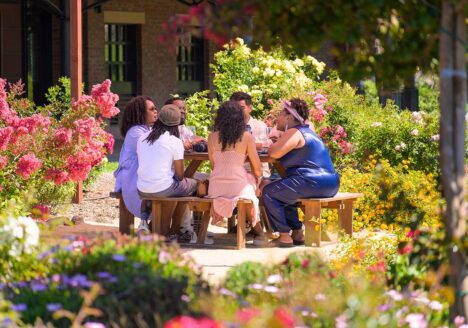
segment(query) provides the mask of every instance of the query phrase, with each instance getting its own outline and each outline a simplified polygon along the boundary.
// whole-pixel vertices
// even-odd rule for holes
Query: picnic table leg
[[[152,201],[152,210],[151,214],[152,220],[152,232],[157,234],[161,234],[161,225],[162,209],[162,205],[160,202],[156,201]]]
[[[200,244],[204,244],[205,238],[206,240],[207,231],[210,219],[210,209],[204,211],[202,217],[200,227],[198,232],[197,243]]]
[[[307,201],[305,205],[305,214],[304,218],[305,230],[305,245],[310,246],[315,243],[317,247],[320,247],[321,235],[321,206],[320,202],[312,201]]]
[[[235,225],[235,216],[233,215],[229,218],[228,219],[227,232],[229,233],[231,230]]]
[[[194,175],[201,164],[203,162],[200,160],[192,160],[185,170],[184,175],[184,177],[189,178],[193,178]]]
[[[352,236],[353,229],[352,228],[353,206],[354,201],[352,200],[344,200],[338,211],[338,215],[339,223],[340,227],[350,236]]]
[[[128,211],[128,210],[123,199],[122,195],[119,199],[119,232],[122,234],[130,234],[130,228],[134,223],[134,215]]]
[[[238,203],[237,208],[238,206],[237,223],[237,249],[241,249],[245,248],[245,244],[246,224],[246,215],[248,208],[248,204],[242,203]]]

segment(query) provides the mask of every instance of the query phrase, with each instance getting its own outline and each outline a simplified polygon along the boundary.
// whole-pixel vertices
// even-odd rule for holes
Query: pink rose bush
[[[23,92],[21,84],[10,84],[7,93],[7,81],[0,78],[0,184],[3,188],[0,192],[0,199],[7,199],[33,188],[37,190],[48,181],[56,185],[85,180],[93,167],[100,165],[106,154],[112,152],[114,141],[112,135],[104,131],[104,122],[102,118],[109,118],[118,114],[119,110],[115,106],[120,97],[110,91],[111,81],[107,80],[100,84],[93,86],[91,96],[85,94],[70,104],[70,108],[63,113],[60,118],[53,117],[50,112],[30,105],[28,101],[19,97]],[[31,107],[35,112],[30,114]],[[28,111],[23,110],[28,107]]]

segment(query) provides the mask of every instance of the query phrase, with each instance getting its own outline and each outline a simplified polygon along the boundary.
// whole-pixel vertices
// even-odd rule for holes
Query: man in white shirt
[[[234,92],[230,97],[230,101],[237,101],[244,110],[245,120],[246,120],[247,128],[252,134],[256,140],[256,141],[261,139],[262,135],[266,137],[266,130],[267,126],[263,121],[255,119],[251,116],[252,108],[252,99],[250,95],[244,92]],[[270,172],[269,168],[268,163],[263,163],[262,165],[263,177],[270,177]],[[261,149],[263,146],[260,142],[256,142],[257,149]],[[250,166],[248,163],[245,168],[250,172]]]
[[[195,135],[194,131],[192,131],[185,125],[186,115],[186,107],[185,103],[182,98],[178,97],[179,96],[175,96],[165,101],[165,105],[172,104],[176,105],[179,109],[181,113],[181,122],[179,126],[179,130],[180,138],[183,141],[185,150],[192,150],[193,145],[201,141],[206,140],[203,138]]]

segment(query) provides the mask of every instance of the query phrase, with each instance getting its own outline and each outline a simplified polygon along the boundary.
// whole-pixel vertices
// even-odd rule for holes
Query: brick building
[[[121,100],[118,104],[121,108],[130,97],[139,94],[150,95],[159,107],[169,95],[175,93],[186,95],[199,90],[210,88],[209,61],[216,49],[211,43],[191,35],[190,31],[198,27],[187,27],[187,32],[178,44],[162,44],[159,39],[163,24],[172,16],[186,14],[189,8],[187,1],[167,0],[85,0],[83,4],[83,80],[86,92],[94,85],[109,77],[113,82],[113,91],[119,94]],[[25,83],[28,96],[39,104],[45,102],[44,95],[49,87],[57,83],[58,78],[69,74],[69,27],[68,22],[69,0],[0,0],[0,76],[12,81],[22,78]]]

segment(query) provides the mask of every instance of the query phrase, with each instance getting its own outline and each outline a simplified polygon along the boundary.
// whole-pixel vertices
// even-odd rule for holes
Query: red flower
[[[410,230],[407,234],[406,236],[410,238],[417,239],[420,233],[420,230],[418,229],[414,229],[416,230]]]
[[[307,268],[309,266],[310,262],[310,260],[308,259],[304,259],[302,262],[301,266],[303,267],[301,268]]]
[[[373,272],[385,272],[386,268],[386,263],[384,261],[380,261],[375,264],[369,267],[369,270]]]
[[[286,309],[281,307],[276,309],[275,308],[274,315],[275,317],[284,328],[294,327],[294,318],[290,312]]]
[[[242,324],[246,324],[255,317],[259,315],[262,312],[258,309],[252,308],[245,308],[237,311],[236,316],[236,317]]]
[[[30,176],[32,174],[40,168],[42,164],[43,163],[32,154],[28,154],[21,157],[17,164],[17,166],[16,173],[25,179],[28,179]]]
[[[0,170],[2,170],[8,163],[8,158],[5,156],[0,156]]]
[[[398,250],[399,254],[403,255],[411,252],[412,250],[412,245],[409,243],[408,243],[402,248],[401,248]]]
[[[34,206],[33,206],[31,211],[31,215],[34,220],[45,221],[46,221],[49,219],[50,215],[50,207],[46,205],[36,205]]]
[[[57,169],[50,169],[46,172],[45,179],[48,180],[52,181],[57,185],[59,185],[64,183],[68,181],[68,173],[66,172],[61,171]]]
[[[0,128],[0,151],[5,151],[9,143],[11,136],[13,132],[13,128],[11,127],[6,127],[4,128]]]
[[[173,319],[167,322],[164,326],[164,328],[222,328],[223,326],[219,323],[211,319],[207,318],[196,319],[188,316],[181,316]]]

